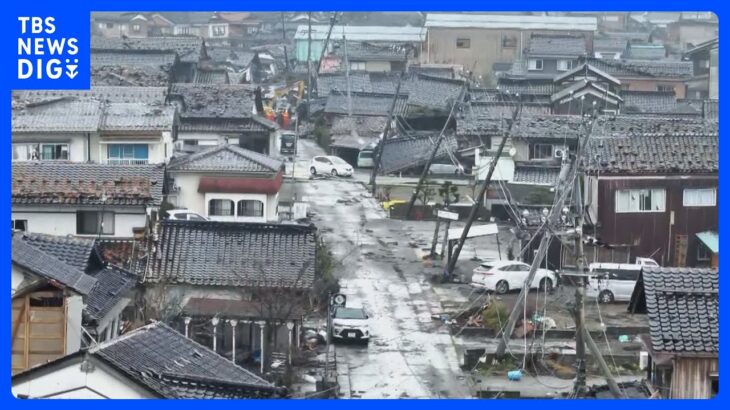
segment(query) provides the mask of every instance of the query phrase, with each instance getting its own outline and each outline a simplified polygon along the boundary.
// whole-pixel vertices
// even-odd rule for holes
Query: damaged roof
[[[267,173],[265,174],[277,173],[283,165],[283,162],[268,156],[233,145],[226,144],[224,145],[214,146],[190,155],[173,159],[167,167],[168,171],[216,171],[250,173]]]
[[[560,167],[538,164],[522,163],[524,164],[515,164],[514,176],[512,183],[519,184],[550,186],[556,186],[560,172]]]
[[[158,87],[162,86],[167,87],[170,81],[170,67],[146,65],[138,66],[104,66],[92,67],[91,77],[92,87],[101,86],[123,86],[146,87]]]
[[[55,282],[65,287],[69,287],[80,294],[85,295],[89,294],[96,283],[96,279],[88,275],[82,270],[69,264],[53,255],[40,248],[37,243],[29,242],[24,239],[22,234],[13,234],[11,257],[12,262],[29,271],[47,280]]]
[[[317,86],[318,96],[323,97],[328,95],[333,91],[337,91],[343,93],[347,93],[348,85],[348,79],[346,75],[341,73],[335,73],[333,74],[321,74],[317,79]],[[370,75],[366,72],[354,71],[349,73],[350,92],[373,92],[373,88],[370,81]]]
[[[711,269],[684,268],[644,267],[632,295],[630,306],[641,306],[645,309],[649,319],[650,335],[649,347],[656,353],[689,354],[717,354],[719,350],[719,272]]]
[[[174,83],[171,88],[169,96],[171,100],[177,99],[182,101],[183,108],[180,114],[182,118],[191,117],[206,118],[243,118],[253,116],[254,102],[254,88],[249,85],[219,84],[204,84]]]
[[[120,50],[159,51],[174,52],[179,58],[183,62],[197,63],[205,51],[203,39],[196,36],[181,36],[157,37],[135,38],[110,38],[98,36],[92,36],[91,43],[92,57],[101,51]]]
[[[625,90],[621,93],[624,98],[623,111],[628,112],[661,113],[670,113],[674,112],[678,109],[676,97],[674,91],[663,92],[661,91],[637,91]]]
[[[46,162],[22,162],[14,163],[12,169],[12,205],[104,205],[127,206],[159,206],[162,201],[162,190],[164,169],[162,165],[111,165],[90,163]]]
[[[61,97],[37,103],[28,102],[18,103],[18,99],[23,98],[21,94],[14,94],[13,98],[16,103],[12,111],[12,133],[26,132],[30,133],[43,132],[95,132],[99,129],[102,116],[102,105],[100,101],[92,99],[78,99],[66,97]]]
[[[196,342],[161,322],[155,322],[89,349],[88,353],[99,358],[137,383],[145,386],[165,398],[208,399],[212,398],[229,399],[266,396],[272,396],[276,390],[274,385],[234,363],[208,348]]]
[[[95,241],[92,239],[69,236],[59,236],[27,232],[22,234],[18,234],[25,242],[36,248],[57,258],[75,268],[82,271],[86,271],[89,265],[89,261],[92,254],[95,250]]]
[[[315,278],[316,230],[314,226],[278,224],[174,221],[165,220],[161,224],[158,250],[149,263],[148,272],[144,280],[153,283],[184,284],[204,286],[271,287],[306,289],[312,286]]]
[[[400,44],[375,44],[367,42],[354,42],[348,41],[346,45],[348,61],[405,61],[406,47]],[[336,51],[341,57],[345,55],[345,44],[335,44],[340,49]]]
[[[88,294],[85,303],[84,313],[91,319],[97,321],[104,319],[109,312],[123,299],[129,296],[130,292],[137,282],[137,276],[123,269],[113,266],[107,266],[89,273],[95,278],[96,284]]]
[[[383,175],[404,170],[414,167],[425,165],[433,150],[435,144],[438,138],[438,134],[427,134],[390,138],[385,140],[382,147],[380,171]],[[453,152],[457,149],[458,144],[454,135],[444,135],[436,155],[434,159],[442,158],[448,156],[448,151]]]
[[[582,36],[561,35],[539,34],[533,34],[530,38],[526,53],[528,56],[563,57],[577,57],[587,55],[586,39]]]
[[[348,115],[351,108],[351,115],[370,116],[382,116],[387,117],[394,98],[394,94],[351,92],[348,100],[348,95],[339,91],[332,91],[328,97],[324,112],[330,114],[337,114]],[[399,94],[395,104],[394,115],[404,115],[406,111],[409,98],[407,94]]]
[[[249,117],[233,118],[204,118],[199,117],[181,118],[179,132],[209,132],[232,133],[268,133],[277,129],[279,125],[267,119],[257,115],[253,115]]]
[[[101,130],[105,132],[122,132],[126,133],[133,132],[172,132],[175,125],[176,111],[174,107],[157,104],[123,103],[110,103],[105,107],[103,120],[101,126]]]
[[[164,104],[167,93],[167,87],[101,86],[97,86],[87,90],[25,90],[13,92],[13,98],[22,101],[32,103],[52,100],[67,97],[79,99],[95,99],[103,102]]]
[[[359,41],[382,42],[390,43],[395,42],[421,42],[425,41],[426,35],[426,28],[422,27],[392,26],[372,26],[336,25],[331,28],[330,41],[341,41],[346,37],[348,41]],[[330,31],[330,25],[311,25],[311,39],[314,41],[324,41]],[[307,25],[300,25],[297,30],[294,36],[295,40],[306,41],[309,37],[309,30]]]
[[[693,76],[693,62],[662,60],[655,61],[653,60],[628,60],[624,59],[618,60],[589,58],[587,60],[589,64],[611,75],[621,78],[649,77],[656,78],[687,79]]]
[[[464,80],[451,79],[422,74],[411,74],[401,86],[401,92],[408,94],[408,105],[428,108],[448,110],[451,108],[450,104],[460,96],[464,84]]]

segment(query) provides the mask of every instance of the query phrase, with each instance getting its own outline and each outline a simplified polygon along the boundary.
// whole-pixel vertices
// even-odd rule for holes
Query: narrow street
[[[341,392],[345,397],[378,398],[465,398],[471,396],[460,368],[458,357],[448,330],[441,321],[432,320],[432,315],[442,312],[442,308],[429,282],[422,273],[422,265],[409,243],[414,233],[394,220],[387,219],[384,212],[362,184],[353,180],[329,179],[303,181],[297,177],[296,191],[300,200],[309,202],[314,222],[329,245],[335,257],[341,264],[337,272],[343,293],[348,296],[348,304],[360,304],[369,312],[372,338],[369,346],[353,345],[337,345],[337,355],[341,369],[347,369],[347,375],[339,375],[349,380],[350,392]],[[306,167],[311,156],[324,154],[312,140],[301,140],[296,175],[301,175],[300,168]]]

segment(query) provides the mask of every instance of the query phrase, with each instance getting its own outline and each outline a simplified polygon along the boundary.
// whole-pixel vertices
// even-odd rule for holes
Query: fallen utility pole
[[[462,101],[464,98],[469,82],[468,80],[464,80],[463,86],[458,96],[453,103],[448,117],[447,118],[430,155],[424,167],[415,190],[414,191],[407,205],[405,213],[405,219],[408,219],[415,202],[432,163],[438,152],[446,130],[454,114],[455,109],[458,103]]]
[[[376,193],[376,179],[379,169],[382,156],[382,152],[390,131],[396,105],[399,95],[402,83],[406,73],[403,71],[400,75],[391,104],[382,137],[378,142],[376,146],[374,160],[370,178],[371,192],[374,197]],[[407,62],[409,50],[406,51],[405,59]]]
[[[521,112],[521,103],[513,111],[511,120],[494,157],[490,164],[487,176],[482,184],[473,204],[460,238],[449,262],[446,273],[450,277],[454,271],[456,263],[466,240],[468,234],[473,222],[476,218],[477,213],[482,206],[486,192],[491,182],[492,177],[498,161],[501,156],[507,141],[511,136],[512,130]]]
[[[607,384],[614,398],[624,398],[618,385],[612,375],[608,366],[588,330],[584,326],[582,331],[583,337],[594,358],[596,359],[607,382]]]

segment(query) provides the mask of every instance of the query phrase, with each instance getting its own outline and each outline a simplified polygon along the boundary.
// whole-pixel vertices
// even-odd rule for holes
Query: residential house
[[[13,395],[18,398],[33,399],[37,398],[94,399],[148,399],[157,398],[180,399],[224,399],[271,398],[283,395],[284,391],[251,372],[240,367],[161,322],[155,322],[125,334],[117,339],[102,343],[87,350],[74,353],[13,376],[11,383]]]
[[[700,242],[702,246],[698,245],[698,255],[697,257],[698,265],[705,265],[714,269],[718,269],[719,265],[719,236],[717,231],[706,231],[695,234],[697,238]]]
[[[96,12],[91,14],[91,22],[94,32],[106,38],[120,38],[124,37],[131,38],[144,38],[148,37],[149,29],[149,21],[144,13],[118,12]]]
[[[686,51],[706,42],[718,37],[718,21],[717,17],[713,12],[707,13],[683,13],[682,17],[677,21],[671,23],[667,25],[668,36],[668,40],[678,45],[679,51]]]
[[[607,36],[596,36],[593,41],[593,57],[605,59],[619,59],[623,58],[626,51],[627,39],[623,37]]]
[[[180,113],[180,124],[177,150],[192,151],[204,146],[230,144],[267,155],[278,155],[280,148],[280,139],[277,124],[255,113],[255,102],[254,89],[247,85],[221,84],[179,84],[172,85],[168,98],[169,102],[177,106]]]
[[[492,67],[496,63],[504,63],[523,59],[522,53],[533,33],[539,33],[555,35],[585,35],[587,44],[591,44],[593,34],[597,29],[597,18],[591,17],[507,15],[468,13],[429,13],[426,17],[425,27],[427,31],[426,45],[421,55],[421,61],[426,63],[457,64],[472,72],[488,77],[493,75]]]
[[[212,220],[238,222],[278,222],[278,198],[283,179],[284,168],[282,161],[233,145],[220,145],[206,148],[193,154],[174,159],[167,168],[168,178],[170,186],[168,201],[179,208],[189,209]]]
[[[374,45],[378,45],[388,47],[394,44],[408,44],[416,50],[416,55],[412,54],[413,57],[417,57],[426,38],[426,29],[422,27],[364,26],[345,25],[335,25],[332,29],[330,35],[330,43],[327,51],[331,52],[335,43],[340,44],[347,38],[349,48],[350,43],[364,42]],[[330,30],[330,25],[311,25],[311,35],[307,24],[300,24],[294,37],[294,54],[297,62],[315,61],[319,61],[327,35]],[[309,40],[311,36],[311,50]]]
[[[97,51],[91,53],[91,86],[124,86],[147,87],[167,87],[175,78],[173,74],[176,70],[179,61],[177,56],[174,52],[168,51],[144,50],[114,50],[110,51]]]
[[[582,35],[560,35],[532,34],[528,40],[528,44],[524,52],[523,62],[527,64],[524,74],[528,77],[544,77],[553,78],[557,75],[573,70],[577,65],[579,58],[588,55],[592,53],[591,44],[587,44],[590,39]]]
[[[663,44],[646,43],[628,42],[623,57],[628,60],[664,60],[667,56],[667,50]]]
[[[333,120],[330,129],[330,142],[329,146],[332,154],[340,157],[352,165],[357,167],[357,158],[361,151],[367,149],[373,149],[378,142],[380,137],[383,133],[388,118],[384,116],[336,116]]]
[[[120,103],[110,103],[105,106],[103,119],[100,128],[100,138],[98,142],[98,162],[108,164],[160,164],[167,163],[172,155],[178,123],[175,107],[158,104]],[[91,160],[95,160],[95,156],[92,152]],[[95,148],[92,141],[91,151]]]
[[[556,91],[550,98],[553,105],[553,113],[569,115],[582,114],[592,114],[595,109],[600,113],[617,113],[624,100],[620,95],[622,82],[615,77],[589,64],[585,63],[563,74],[556,76],[554,80]]]
[[[254,17],[254,14],[247,12],[214,12],[208,23],[207,30],[200,33],[210,44],[218,44],[241,47],[246,37],[252,37],[259,29],[261,25],[261,21]]]
[[[596,238],[616,249],[618,261],[632,260],[636,257],[652,257],[663,265],[684,266],[696,266],[706,254],[695,234],[709,230],[717,230],[718,222],[717,192],[718,188],[718,143],[717,122],[698,118],[619,116],[604,119],[595,126],[600,134],[592,136],[588,142],[585,187],[584,191],[588,208],[586,223],[595,231]]]
[[[686,81],[687,91],[687,98],[704,99],[710,99],[717,100],[719,96],[719,72],[718,68],[719,56],[719,46],[718,39],[716,38],[700,44],[684,53],[683,59],[693,62],[694,76],[690,79]]]
[[[414,132],[409,135],[395,137],[385,140],[382,145],[381,162],[379,169],[380,174],[384,175],[408,171],[418,167],[423,168],[430,157],[439,134],[428,132]],[[453,153],[457,147],[457,142],[454,135],[451,133],[444,137],[434,158],[436,160],[450,157],[449,152]]]
[[[366,92],[350,92],[349,97],[346,91],[331,91],[328,96],[324,111],[325,117],[330,123],[337,117],[342,116],[367,116],[388,117],[395,95],[391,94]],[[397,97],[393,114],[396,115],[405,115],[409,99],[409,95],[404,92]]]
[[[164,170],[162,165],[112,165],[89,163],[73,163],[60,161],[14,162],[12,169],[12,219],[14,227],[24,227],[28,232],[58,235],[73,235],[89,237],[116,237],[129,238],[144,234],[156,218],[156,212],[163,199]]]
[[[155,253],[148,258],[142,283],[144,290],[143,297],[149,314],[175,323],[184,334],[238,363],[252,362],[258,356],[262,371],[267,368],[268,357],[274,352],[286,352],[298,346],[304,312],[309,308],[309,295],[317,276],[316,268],[317,230],[312,225],[177,221],[165,220],[160,225],[159,241],[155,246]]]
[[[332,54],[336,55],[339,59],[341,63],[337,64],[342,72],[345,66],[343,62],[348,61],[350,70],[364,71],[369,72],[400,72],[406,69],[407,62],[405,57],[409,46],[408,44],[378,44],[367,42],[354,42],[349,40],[346,42],[338,42],[333,44]]]
[[[719,390],[719,277],[718,270],[708,269],[644,267],[636,284],[629,306],[630,313],[645,313],[649,322],[649,334],[641,336],[643,347],[648,354],[647,377],[660,397],[675,399],[703,399],[715,397]]]
[[[129,292],[136,283],[136,276],[120,268],[103,263],[95,249],[94,240],[86,239],[14,232],[12,242],[11,295],[12,303],[12,372],[17,373],[77,351],[94,343],[112,339],[118,335],[121,321],[121,313],[130,301]]]
[[[622,89],[633,91],[674,91],[678,99],[685,98],[685,81],[693,77],[693,70],[692,63],[688,62],[667,60],[613,60],[589,58],[585,61],[592,66],[616,78],[621,81]]]

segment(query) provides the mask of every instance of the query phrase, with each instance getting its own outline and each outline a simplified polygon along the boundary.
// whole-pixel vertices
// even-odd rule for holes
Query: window
[[[558,60],[557,63],[557,70],[560,71],[568,71],[573,69],[573,60]]]
[[[537,71],[543,70],[543,60],[541,59],[529,59],[528,62],[528,70]]]
[[[530,144],[530,159],[544,159],[553,158],[554,153],[554,149],[553,145],[549,144]]]
[[[256,200],[239,200],[237,206],[237,215],[240,217],[262,217],[264,213],[263,209],[264,206],[263,202]]]
[[[470,39],[466,38],[457,38],[456,43],[456,48],[466,49],[470,48]]]
[[[364,62],[350,62],[350,70],[359,70],[361,71],[366,70],[366,63]]]
[[[688,207],[716,206],[716,188],[708,188],[692,189],[688,188],[683,190],[683,206]]]
[[[191,34],[191,28],[186,26],[182,26],[184,27],[177,27],[174,29],[177,34],[180,34],[187,35]]]
[[[141,28],[139,24],[133,24],[132,26],[132,30],[136,32],[138,32],[142,29]]]
[[[77,234],[84,235],[100,235],[98,234],[110,235],[114,234],[114,212],[85,211],[77,211]]]
[[[148,161],[148,145],[144,144],[109,144],[107,150],[107,160],[109,164],[146,164]]]
[[[68,144],[44,143],[23,143],[19,144],[13,144],[13,161],[46,160],[69,160],[69,148]]]
[[[697,261],[709,261],[711,258],[711,253],[707,247],[702,243],[700,241],[697,246]]]
[[[502,47],[505,48],[516,48],[517,46],[517,37],[514,35],[502,35]]]
[[[11,220],[11,229],[15,231],[15,230],[20,231],[27,231],[27,220],[23,220],[17,219],[15,220]]]
[[[224,25],[219,25],[217,26],[211,26],[211,35],[214,37],[222,37],[226,36],[227,31],[227,27]]]
[[[616,191],[616,213],[645,212],[665,212],[665,189],[627,189]]]
[[[209,202],[208,216],[234,216],[234,203],[232,200],[218,199],[211,199]]]
[[[674,87],[671,85],[657,85],[657,91],[660,92],[672,92],[674,91]]]

